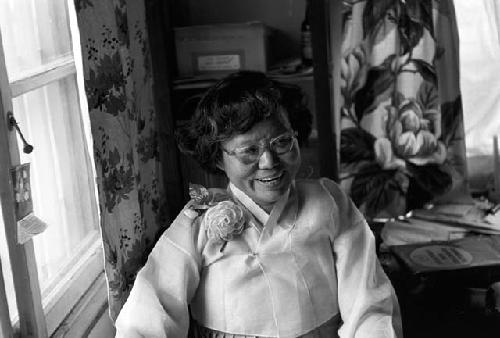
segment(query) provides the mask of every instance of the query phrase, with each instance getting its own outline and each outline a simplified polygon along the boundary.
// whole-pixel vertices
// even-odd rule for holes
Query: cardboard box
[[[268,30],[265,25],[259,22],[250,22],[238,24],[224,24],[182,27],[175,27],[175,33],[178,73],[179,77],[190,77],[204,75],[210,75],[216,77],[220,77],[239,70],[250,70],[267,71],[268,61],[268,55],[267,40]]]

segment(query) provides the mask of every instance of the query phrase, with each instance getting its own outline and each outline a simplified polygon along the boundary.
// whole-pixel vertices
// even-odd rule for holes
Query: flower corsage
[[[223,243],[220,250],[221,253],[229,241],[243,232],[247,222],[246,214],[243,208],[238,204],[226,193],[211,191],[200,185],[190,184],[189,189],[190,196],[193,201],[190,208],[198,212],[205,213],[202,223],[202,226],[205,230],[209,239],[215,240]]]

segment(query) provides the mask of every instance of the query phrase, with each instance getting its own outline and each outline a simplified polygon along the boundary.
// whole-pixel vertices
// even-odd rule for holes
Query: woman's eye
[[[241,150],[241,153],[245,155],[255,155],[259,153],[260,149],[258,146],[255,145],[253,146],[246,147]]]
[[[284,148],[291,144],[292,138],[290,137],[282,137],[284,138],[279,139],[274,142],[275,147],[280,148]]]

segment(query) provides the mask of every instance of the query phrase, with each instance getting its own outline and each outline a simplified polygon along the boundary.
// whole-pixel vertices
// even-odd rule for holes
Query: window
[[[500,120],[499,116],[500,106],[499,94],[500,90],[500,64],[499,60],[500,50],[500,3],[496,0],[471,1],[467,0],[456,0],[454,3],[460,41],[460,69],[466,139],[468,155],[491,154],[493,149],[492,142],[493,136],[500,134]]]
[[[494,148],[495,136],[500,136],[500,79],[498,75],[500,71],[500,4],[498,0],[471,1],[467,0],[454,0],[454,4],[459,36],[460,70],[460,83],[462,96],[466,149],[467,153],[468,177],[469,184],[472,190],[480,194],[487,194],[494,202],[500,198],[500,174],[499,169],[500,163],[495,163]]]
[[[0,0],[0,92],[3,105],[0,109],[0,117],[5,120],[7,112],[11,111],[25,137],[34,147],[33,153],[24,154],[22,140],[15,134],[15,129],[9,130],[6,124],[0,123],[0,166],[1,218],[0,253],[5,290],[11,321],[22,333],[42,336],[51,335],[83,294],[103,273],[103,261],[99,237],[98,216],[92,148],[87,108],[84,93],[76,18],[72,0]],[[30,163],[33,214],[48,224],[47,229],[22,246],[16,244],[16,220],[13,210],[14,204],[10,193],[13,189],[8,178],[10,167],[20,163]]]

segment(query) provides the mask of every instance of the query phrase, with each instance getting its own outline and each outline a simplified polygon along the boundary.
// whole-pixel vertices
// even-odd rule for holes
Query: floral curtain
[[[467,198],[465,150],[461,98],[459,86],[458,39],[452,0],[350,0],[343,2],[342,51],[340,89],[342,97],[337,108],[340,118],[341,138],[340,143],[341,183],[368,218],[398,216],[429,201],[448,201],[452,198]]]
[[[145,6],[143,1],[121,0],[75,0],[82,48],[86,94],[88,101],[95,155],[99,201],[101,217],[101,229],[105,258],[105,270],[108,283],[110,316],[115,319],[129,292],[137,271],[143,264],[163,225],[167,224],[164,193],[161,182],[159,152],[157,138],[158,133],[157,114],[154,108],[150,54],[145,23]]]

